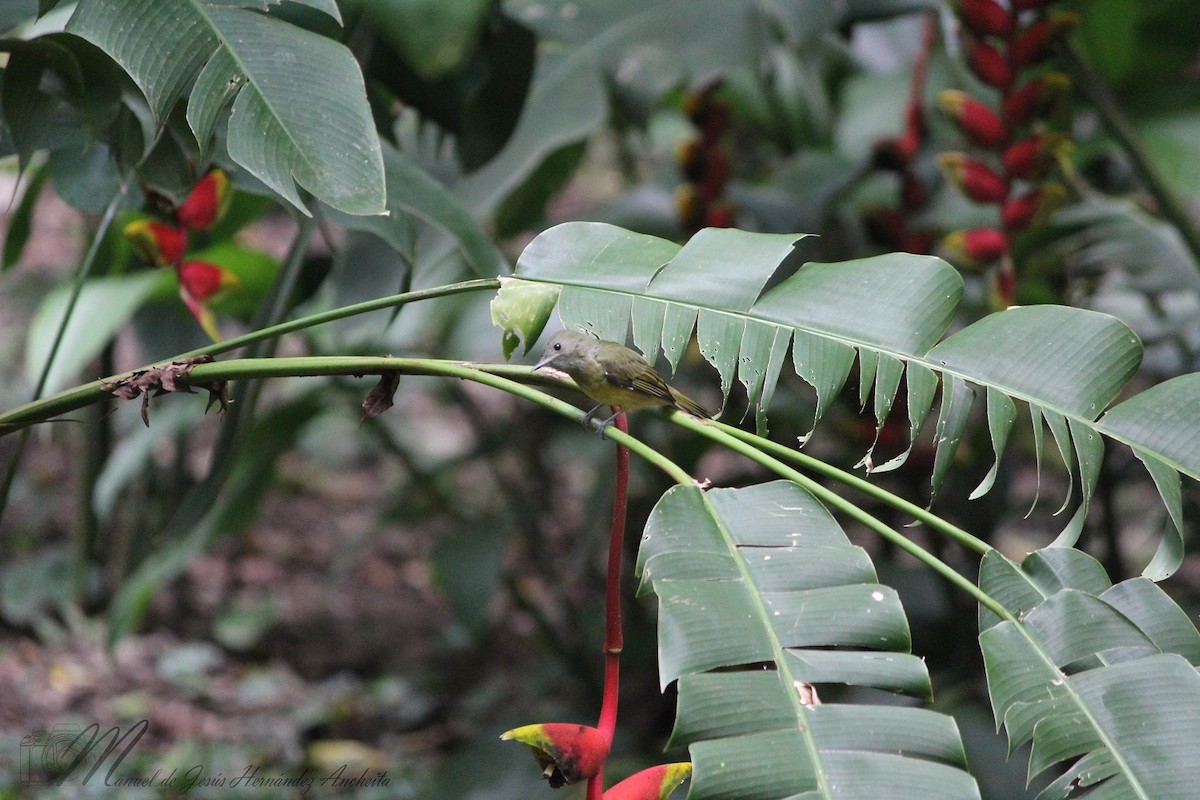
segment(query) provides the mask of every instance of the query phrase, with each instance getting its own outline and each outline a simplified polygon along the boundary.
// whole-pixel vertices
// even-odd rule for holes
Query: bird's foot
[[[605,419],[601,420],[596,428],[597,435],[603,437],[606,429],[613,424],[620,412],[618,411]],[[606,406],[601,404],[596,406],[586,413],[582,423],[587,427],[597,420],[597,412]]]

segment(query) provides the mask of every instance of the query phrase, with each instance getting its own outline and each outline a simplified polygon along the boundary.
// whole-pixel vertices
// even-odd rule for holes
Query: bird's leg
[[[607,418],[600,421],[599,425],[596,430],[598,435],[603,437],[606,429],[613,424],[620,411],[618,411]],[[596,406],[586,413],[583,421],[583,425],[587,426],[597,419],[597,413],[600,409],[605,407],[605,403]]]

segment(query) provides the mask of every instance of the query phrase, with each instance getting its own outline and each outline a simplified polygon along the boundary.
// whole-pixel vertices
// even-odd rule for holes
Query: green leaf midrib
[[[994,388],[1010,397],[1039,408],[1048,409],[1069,419],[1075,420],[1110,438],[1133,447],[1134,444],[1121,437],[1112,435],[1098,426],[1099,417],[1105,409],[1101,409],[1096,418],[1088,418],[1050,403],[1029,397],[1026,393],[1003,386],[980,380],[977,376],[948,367],[925,357],[893,350],[874,344],[850,339],[821,330],[800,326],[793,326],[755,316],[748,312],[737,311],[710,305],[666,298],[643,291],[621,290],[595,286],[587,283],[522,276],[518,275],[516,279],[562,287],[569,287],[621,297],[640,298],[650,301],[681,306],[737,318],[794,332],[801,331],[854,348],[865,348],[880,355],[889,356],[898,360],[923,366],[938,374],[957,377],[975,385]],[[1144,447],[1139,445],[1141,451],[1149,453]],[[1167,461],[1160,456],[1154,455],[1160,460]]]
[[[298,153],[311,173],[315,173],[314,164],[301,144],[292,134],[288,126],[284,124],[275,107],[269,100],[259,83],[252,78],[251,73],[223,33],[215,24],[211,15],[207,11],[210,7],[202,0],[189,0],[202,15],[218,42],[218,46],[225,50],[236,65],[244,81],[232,95],[227,104],[232,105],[246,88],[252,85],[258,98],[269,111],[277,129],[282,132],[293,153]],[[256,13],[244,7],[234,6],[226,9],[230,14],[245,13]],[[289,178],[295,183],[295,177],[293,173]]]
[[[827,782],[826,772],[821,766],[821,751],[813,736],[813,727],[808,721],[804,705],[799,700],[799,694],[794,690],[795,682],[787,664],[786,649],[781,643],[774,629],[769,611],[766,607],[737,544],[731,536],[725,523],[704,492],[700,492],[700,496],[708,513],[721,532],[721,537],[725,544],[757,611],[771,646],[777,671],[784,680],[790,702],[799,723],[797,727],[814,766],[813,772],[822,796],[834,800],[834,796]]]
[[[1060,670],[1050,655],[1026,627],[1021,620],[1010,612],[1007,612],[1004,621],[1014,625],[1021,635],[1030,645],[1051,673],[1058,676],[1064,689],[1089,725],[1097,734],[1098,738],[1120,768],[1120,774],[1124,775],[1141,800],[1153,800],[1137,781],[1133,772],[1100,723],[1092,714],[1075,689],[1068,676]],[[1048,594],[1023,570],[1017,567],[1016,572],[1045,600],[1052,596]],[[1096,654],[1101,661],[1107,664],[1102,655]],[[1117,613],[1121,613],[1118,609],[1114,609]]]

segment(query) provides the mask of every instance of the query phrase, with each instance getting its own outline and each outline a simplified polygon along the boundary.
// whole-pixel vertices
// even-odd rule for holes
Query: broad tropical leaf
[[[810,263],[763,291],[800,236],[705,229],[683,245],[598,223],[566,223],[540,234],[520,256],[515,275],[496,299],[493,314],[511,338],[540,332],[550,311],[544,294],[521,289],[532,284],[556,291],[563,324],[624,342],[632,325],[632,340],[652,361],[661,349],[674,367],[694,331],[704,357],[717,369],[726,396],[735,377],[745,386],[762,428],[780,373],[787,363],[818,392],[814,428],[858,361],[864,405],[873,386],[875,419],[882,426],[906,375],[908,417],[913,440],[928,418],[940,383],[942,387],[933,487],[936,491],[949,468],[978,389],[982,388],[997,462],[1001,457],[1016,415],[1016,399],[1028,405],[1038,443],[1045,427],[1080,488],[1080,505],[1056,543],[1069,546],[1077,539],[1099,474],[1104,432],[1132,447],[1154,476],[1174,520],[1180,523],[1177,471],[1200,478],[1200,449],[1187,447],[1190,433],[1200,429],[1200,381],[1178,380],[1160,386],[1151,400],[1162,415],[1139,414],[1135,396],[1099,419],[1134,373],[1142,356],[1141,342],[1125,324],[1107,314],[1061,306],[1018,307],[990,315],[942,340],[962,294],[959,274],[939,259],[898,253],[842,263]],[[1147,575],[1158,579],[1178,567],[1183,550],[1177,533],[1166,538]],[[905,461],[904,454],[875,469],[893,469]],[[995,477],[994,470],[975,492],[986,493]],[[502,320],[523,320],[519,331]],[[536,296],[537,308],[523,307]]]
[[[207,148],[222,110],[231,103],[227,148],[231,157],[293,205],[308,213],[296,185],[332,206],[351,214],[378,214],[385,209],[384,173],[380,147],[368,105],[361,73],[350,51],[339,43],[260,12],[273,4],[267,0],[232,2],[225,0],[81,0],[67,28],[101,48],[123,67],[143,91],[157,119],[163,121],[190,86],[187,117],[200,145]],[[338,17],[336,4],[330,0],[304,0],[304,4]]]
[[[1102,567],[1087,555],[1069,548],[1047,548],[1028,557],[1020,568],[994,550],[983,559],[979,586],[1004,604],[1014,618],[1002,621],[986,610],[981,613],[981,644],[995,718],[1008,732],[1010,751],[1032,740],[1029,778],[1059,764],[1062,774],[1039,795],[1039,800],[1074,798],[1139,798],[1143,800],[1182,800],[1196,796],[1194,775],[1169,766],[1187,764],[1200,746],[1200,673],[1200,635],[1185,613],[1148,579],[1134,578],[1112,587]]]
[[[688,744],[694,769],[690,797],[768,800],[787,798],[978,798],[976,783],[968,773],[957,729],[952,718],[916,707],[821,703],[816,697],[817,683],[868,686],[929,698],[931,689],[924,661],[910,654],[909,628],[895,591],[879,583],[867,553],[850,543],[832,516],[815,498],[794,483],[779,481],[740,489],[701,490],[693,486],[672,488],[658,503],[647,522],[638,562],[644,588],[651,588],[659,599],[659,654],[661,683],[679,682],[679,708],[671,744]]]

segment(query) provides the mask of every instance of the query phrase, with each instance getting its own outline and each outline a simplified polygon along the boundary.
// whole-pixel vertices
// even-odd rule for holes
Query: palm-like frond
[[[895,254],[841,263],[809,263],[764,292],[765,286],[800,236],[706,229],[683,246],[600,223],[567,223],[544,232],[521,254],[515,275],[493,303],[493,316],[504,329],[510,351],[522,337],[529,348],[557,303],[564,324],[591,330],[603,338],[625,341],[631,324],[634,343],[652,358],[661,349],[674,367],[694,331],[704,357],[717,368],[726,396],[735,379],[744,384],[762,426],[780,375],[787,363],[818,392],[814,427],[859,360],[863,402],[874,387],[873,411],[880,425],[891,409],[905,375],[909,423],[914,438],[925,422],[942,384],[933,485],[936,492],[949,468],[978,388],[983,390],[997,464],[1002,454],[1021,399],[1028,404],[1039,452],[1045,426],[1081,488],[1081,503],[1056,544],[1071,545],[1078,537],[1099,472],[1104,433],[1125,443],[1146,463],[1177,526],[1182,521],[1177,474],[1200,478],[1200,450],[1185,445],[1200,427],[1200,382],[1185,377],[1159,386],[1149,402],[1139,395],[1105,412],[1136,370],[1142,355],[1141,342],[1125,324],[1106,314],[1062,306],[1023,307],[992,314],[943,340],[961,296],[962,281],[952,268],[935,257]],[[1182,557],[1182,537],[1175,531],[1166,537],[1146,575],[1157,579],[1172,573]],[[995,476],[995,466],[975,493],[987,492]],[[904,454],[875,469],[894,469],[906,458]],[[1160,413],[1141,413],[1150,401]]]
[[[679,680],[679,712],[671,741],[689,746],[694,769],[691,798],[733,798],[771,800],[786,798],[978,798],[976,783],[967,772],[958,730],[951,718],[925,709],[892,705],[823,704],[815,700],[815,684],[852,684],[928,696],[931,690],[924,662],[909,653],[909,628],[895,591],[879,583],[867,553],[850,543],[834,519],[816,499],[792,482],[780,481],[739,489],[674,488],[661,499],[648,520],[639,558],[643,584],[658,594],[660,677],[664,685]]]

